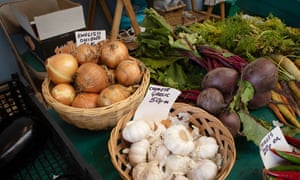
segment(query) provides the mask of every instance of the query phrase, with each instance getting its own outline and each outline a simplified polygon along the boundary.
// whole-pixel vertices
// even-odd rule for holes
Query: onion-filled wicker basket
[[[215,138],[219,147],[219,151],[222,157],[222,166],[217,175],[217,179],[221,180],[226,178],[230,172],[235,162],[236,158],[236,150],[233,136],[231,134],[227,128],[223,125],[221,121],[212,115],[198,107],[193,106],[185,103],[180,103],[176,102],[173,106],[170,111],[170,115],[175,116],[182,112],[190,114],[189,123],[190,126],[194,125],[199,128],[200,134],[203,135],[210,136]],[[129,165],[128,157],[128,153],[123,153],[123,150],[130,147],[130,143],[126,141],[122,138],[122,130],[126,124],[130,120],[134,113],[132,111],[132,114],[128,114],[122,118],[112,130],[110,138],[108,142],[108,147],[111,158],[112,163],[123,179],[132,180],[132,171]]]
[[[47,76],[42,83],[42,93],[47,103],[59,114],[62,119],[68,123],[73,125],[79,128],[91,130],[98,130],[109,129],[115,126],[120,119],[124,116],[132,111],[135,111],[138,106],[143,99],[148,87],[150,80],[150,73],[146,67],[144,72],[142,80],[139,85],[137,89],[127,98],[118,102],[105,107],[87,108],[79,108],[66,105],[59,102],[51,96],[51,88],[53,87],[53,83],[51,81]]]

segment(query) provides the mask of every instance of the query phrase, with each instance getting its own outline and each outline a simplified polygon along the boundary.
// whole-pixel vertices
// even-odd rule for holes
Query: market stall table
[[[95,131],[91,131],[77,128],[64,122],[54,110],[49,110],[49,113],[54,117],[70,139],[74,145],[86,161],[93,166],[104,180],[108,180],[121,179],[111,162],[109,153],[107,145],[110,135],[110,130]],[[259,149],[253,142],[247,141],[245,137],[238,137],[234,139],[236,142],[237,156],[235,164],[227,179],[230,180],[240,179],[247,180],[258,179],[262,179],[262,172],[263,164],[260,158]],[[251,112],[251,114],[264,120],[271,121],[275,119],[275,117],[268,108],[264,108]]]

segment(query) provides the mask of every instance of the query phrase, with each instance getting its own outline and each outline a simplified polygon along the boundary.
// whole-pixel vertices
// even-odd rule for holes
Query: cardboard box
[[[39,3],[33,8],[31,7],[22,6],[13,4],[10,5],[12,13],[14,14],[16,19],[22,28],[29,34],[33,41],[35,49],[33,49],[43,60],[48,57],[54,54],[55,47],[60,46],[71,40],[75,41],[75,36],[74,32],[80,30],[85,29],[86,26],[85,23],[83,7],[78,3],[73,2],[69,0],[55,0],[51,2],[51,6],[47,9],[45,4]],[[37,14],[34,14],[29,10],[32,9]]]

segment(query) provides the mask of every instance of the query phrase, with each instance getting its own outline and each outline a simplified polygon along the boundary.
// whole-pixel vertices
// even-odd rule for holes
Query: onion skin
[[[139,63],[138,61],[129,59],[121,62],[117,67],[115,73],[115,75],[117,82],[123,85],[128,86],[136,84],[139,84],[143,76],[143,72],[142,67]]]
[[[120,62],[129,58],[129,52],[127,47],[122,41],[116,40],[110,40],[112,41],[107,41],[102,44],[101,49],[100,62],[106,65],[110,68],[116,68],[117,66]]]
[[[104,106],[108,106],[115,103],[125,99],[131,95],[132,89],[130,88],[128,88],[120,84],[113,84],[104,89],[100,92],[99,97],[97,102],[98,106],[102,107]]]
[[[101,66],[97,64],[93,63],[83,63],[78,69],[76,73],[75,82],[75,86],[77,91],[82,92],[94,93],[98,93],[102,90],[110,85],[109,78],[108,78],[106,70]]]
[[[72,103],[73,108],[74,107],[81,108],[93,108],[97,107],[97,102],[99,94],[95,93],[81,93],[77,95],[74,99]]]
[[[223,67],[218,67],[220,68],[216,68],[208,72],[204,77],[201,83],[201,88],[205,89],[206,88],[215,88],[222,92],[222,93],[224,96],[228,96],[233,95],[237,88],[237,83],[239,78],[239,74],[235,69],[231,68]]]
[[[271,90],[275,85],[278,81],[278,68],[269,60],[265,58],[261,57],[248,64],[242,71],[242,80],[246,80],[250,82],[253,86],[255,90],[255,93],[263,93]]]
[[[82,64],[88,62],[94,63],[98,63],[99,58],[100,54],[98,52],[97,47],[89,44],[81,44],[75,49],[74,56],[77,60],[79,64]]]
[[[45,65],[49,79],[55,84],[64,83],[68,83],[72,82],[73,78],[73,76],[77,70],[78,68],[78,62],[74,56],[70,54],[66,53],[59,53],[61,54],[56,54],[46,59]]]
[[[71,105],[76,95],[75,90],[72,85],[71,85],[67,83],[56,84],[52,89],[51,92],[52,97],[63,104],[67,105]]]

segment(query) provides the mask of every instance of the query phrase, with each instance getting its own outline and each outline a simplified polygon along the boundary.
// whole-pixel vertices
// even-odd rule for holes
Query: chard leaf
[[[177,61],[183,59],[179,57],[157,58],[159,59],[149,58],[141,57],[140,60],[148,67],[150,67],[154,69],[164,69],[166,68]]]
[[[248,110],[247,106],[249,101],[253,98],[254,94],[254,89],[251,83],[247,81],[241,81],[241,79],[238,83],[238,85],[239,87],[237,92],[229,106],[230,110],[231,111],[235,111],[242,110],[246,112],[248,112]]]
[[[258,122],[254,117],[249,115],[250,114],[243,111],[239,111],[237,112],[243,124],[243,127],[242,134],[245,135],[248,141],[251,141],[258,146],[259,146],[260,142],[265,136],[269,131],[269,130]]]
[[[243,108],[244,109],[246,110],[248,103],[253,97],[254,95],[254,89],[251,83],[247,81],[241,81],[242,85],[241,101]]]
[[[180,89],[184,88],[182,87],[187,81],[187,77],[184,72],[181,66],[175,63],[173,64],[171,64],[166,70],[163,75],[159,77],[159,81],[163,83],[163,85],[164,85]]]

